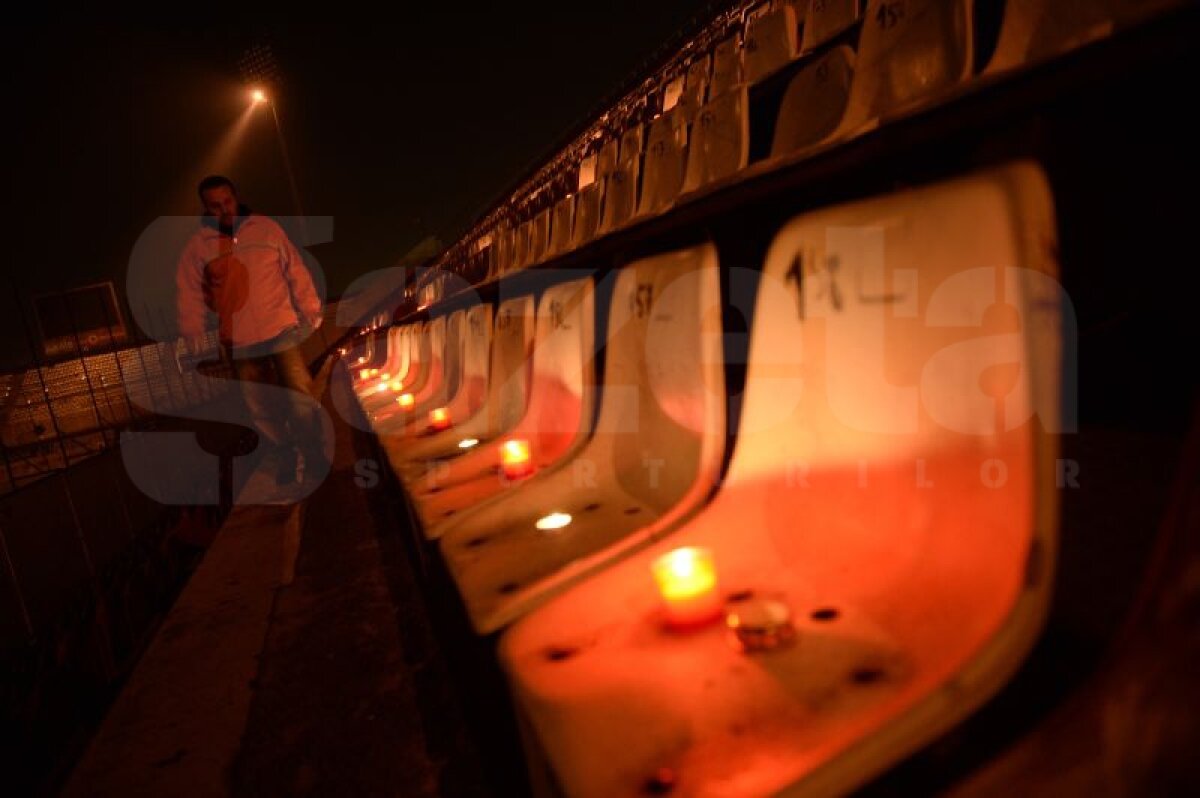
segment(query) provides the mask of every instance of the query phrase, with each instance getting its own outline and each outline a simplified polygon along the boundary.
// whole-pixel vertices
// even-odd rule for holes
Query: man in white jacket
[[[274,449],[279,481],[300,480],[305,460],[324,455],[321,427],[314,411],[312,379],[298,346],[322,321],[321,302],[301,255],[276,221],[252,212],[239,202],[233,182],[218,174],[202,180],[197,189],[204,209],[201,225],[185,245],[176,272],[179,329],[193,355],[201,353],[209,310],[217,315],[219,339],[229,355],[259,437]]]

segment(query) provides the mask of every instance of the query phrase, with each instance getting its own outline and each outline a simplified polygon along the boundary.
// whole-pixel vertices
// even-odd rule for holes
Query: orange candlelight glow
[[[665,607],[667,621],[672,626],[679,627],[694,626],[713,620],[721,614],[722,604],[717,588],[716,571],[711,550],[695,547],[684,547],[667,552],[652,563],[652,571]]]
[[[413,394],[409,393],[401,394],[397,399],[397,404],[404,410],[410,410],[414,407],[415,401]]]
[[[402,380],[396,379],[398,380],[392,380],[389,387],[394,392],[400,391],[403,386]]]
[[[533,471],[530,446],[529,441],[521,439],[511,439],[501,445],[501,465],[504,476],[509,480],[519,479],[530,475]]]
[[[370,369],[362,369],[359,373],[359,379],[364,381],[370,378]]]
[[[451,420],[449,410],[443,406],[430,411],[429,416],[429,427],[435,431],[442,431],[448,429],[451,425]]]

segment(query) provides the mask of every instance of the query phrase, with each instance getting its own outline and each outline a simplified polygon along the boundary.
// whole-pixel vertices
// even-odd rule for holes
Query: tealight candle
[[[668,625],[675,627],[686,627],[704,624],[720,616],[723,608],[722,600],[718,592],[716,572],[711,551],[697,547],[683,547],[669,552],[657,558],[652,565],[652,571],[664,604]]]
[[[400,408],[406,411],[413,409],[415,402],[415,397],[410,393],[405,393],[397,397],[396,401]]]
[[[397,392],[401,390],[403,386],[402,380],[396,379],[398,380],[392,380],[389,386],[392,392]]]
[[[513,439],[505,442],[500,446],[502,472],[507,479],[514,480],[529,476],[533,471],[530,445],[528,440],[520,439]]]
[[[448,429],[451,425],[451,420],[449,410],[443,406],[430,411],[429,416],[429,427],[435,431],[442,431]]]
[[[370,369],[362,369],[359,373],[359,379],[364,381],[370,378]]]

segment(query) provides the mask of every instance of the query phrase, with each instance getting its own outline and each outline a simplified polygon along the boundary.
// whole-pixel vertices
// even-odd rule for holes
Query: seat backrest
[[[742,83],[742,48],[739,34],[734,34],[717,44],[714,50],[713,57],[712,75],[708,93],[709,101],[730,90]]]
[[[744,86],[716,96],[705,105],[692,126],[683,191],[692,191],[712,182],[726,178],[746,167],[749,159],[749,127],[747,90]]]
[[[1110,35],[1114,30],[1173,5],[1178,5],[1178,0],[1006,0],[1003,21],[995,50],[985,72],[994,73],[1038,62]]]
[[[417,384],[413,388],[414,401],[419,405],[429,403],[432,398],[438,395],[438,391],[444,389],[447,330],[447,317],[441,316],[426,323],[423,330],[419,331],[417,337],[420,360],[425,365]],[[434,406],[441,403],[435,401]]]
[[[1031,481],[1038,468],[1033,437],[1057,429],[1061,296],[1053,257],[1054,223],[1045,176],[1035,166],[1019,164],[1000,170],[802,215],[784,226],[770,248],[759,290],[749,353],[745,402],[727,483],[751,482],[803,464],[807,472],[899,464],[909,476],[920,458],[931,470],[938,461],[956,463],[977,476],[981,461],[1003,458],[1010,479]],[[960,498],[951,491],[989,492],[983,480],[958,480],[958,488],[910,479],[903,488],[955,506]],[[901,496],[875,496],[869,480],[859,495],[892,503]],[[896,490],[896,484],[879,479],[877,490]]]
[[[530,263],[531,223],[528,219],[515,226],[514,230],[512,252],[512,257],[508,267],[510,271],[520,270]]]
[[[836,131],[845,113],[854,72],[854,52],[847,46],[841,45],[830,49],[813,62],[804,67],[791,81],[780,104],[771,151],[771,156],[782,156],[821,143]]]
[[[554,205],[552,214],[550,240],[548,252],[548,256],[552,257],[566,252],[571,246],[575,205],[575,195],[570,195],[560,200]]]
[[[620,141],[616,138],[611,138],[605,141],[596,155],[595,177],[598,182],[608,177],[617,167],[618,163]]]
[[[711,64],[711,59],[709,55],[705,54],[690,65],[687,70],[683,91],[678,104],[679,112],[684,122],[690,122],[700,110],[707,98]]]
[[[487,403],[484,409],[488,414],[488,435],[493,436],[511,428],[518,423],[527,408],[532,367],[532,352],[535,330],[534,300],[531,294],[503,300],[496,311],[490,358],[490,378]]]
[[[591,241],[596,235],[599,226],[603,181],[596,181],[580,189],[576,195],[574,220],[572,230],[572,246],[577,248]]]
[[[811,0],[804,26],[801,48],[802,52],[807,52],[834,38],[857,22],[861,13],[862,0]]]
[[[744,70],[746,83],[754,83],[771,74],[795,58],[798,53],[798,28],[795,11],[791,5],[781,4],[747,22],[744,46]]]
[[[679,107],[658,117],[650,123],[643,168],[637,213],[643,215],[659,212],[672,205],[682,186],[686,162],[687,140],[687,119]]]
[[[636,208],[641,164],[643,127],[637,124],[622,135],[617,163],[606,181],[605,192],[600,229],[601,233],[605,233],[622,225],[632,217]]]
[[[459,383],[448,405],[452,419],[460,421],[472,416],[482,408],[488,395],[489,368],[492,332],[492,305],[481,303],[471,307],[464,312],[465,320],[461,327],[462,342],[461,347],[461,365]]]
[[[551,209],[547,208],[539,212],[530,223],[530,241],[529,250],[530,254],[529,261],[530,265],[538,263],[545,259],[549,245]]]
[[[588,451],[603,447],[595,456],[607,458],[623,490],[660,512],[666,512],[703,481],[710,487],[719,467],[724,441],[724,384],[720,299],[716,248],[707,244],[638,260],[622,268],[614,284],[607,335],[601,404],[595,441]]]
[[[593,285],[591,277],[551,286],[544,291],[537,305],[529,404],[516,436],[530,439],[539,467],[556,461],[590,431],[595,398],[594,337],[595,314]]]
[[[941,95],[970,77],[973,63],[972,0],[871,0],[868,4],[860,37],[854,76],[843,129],[852,131],[873,120],[889,118],[908,111]]]

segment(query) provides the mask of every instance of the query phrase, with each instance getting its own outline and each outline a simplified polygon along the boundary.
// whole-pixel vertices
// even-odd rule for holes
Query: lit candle
[[[370,378],[370,369],[362,369],[359,373],[359,379],[364,381]]]
[[[514,480],[529,476],[533,471],[529,441],[521,439],[513,439],[505,442],[500,446],[502,472],[507,479]]]
[[[408,393],[404,393],[397,398],[397,403],[403,410],[408,411],[413,409],[415,402],[414,394]]]
[[[716,572],[711,552],[707,549],[695,547],[683,547],[669,552],[657,558],[652,565],[652,571],[665,606],[667,623],[674,627],[697,626],[721,616],[722,604],[717,588]]]
[[[430,411],[429,416],[429,428],[435,431],[442,431],[448,429],[451,425],[451,420],[449,410],[443,406]]]
[[[390,384],[390,389],[394,392],[400,391],[403,386],[402,380],[396,379],[398,380],[392,380]]]

